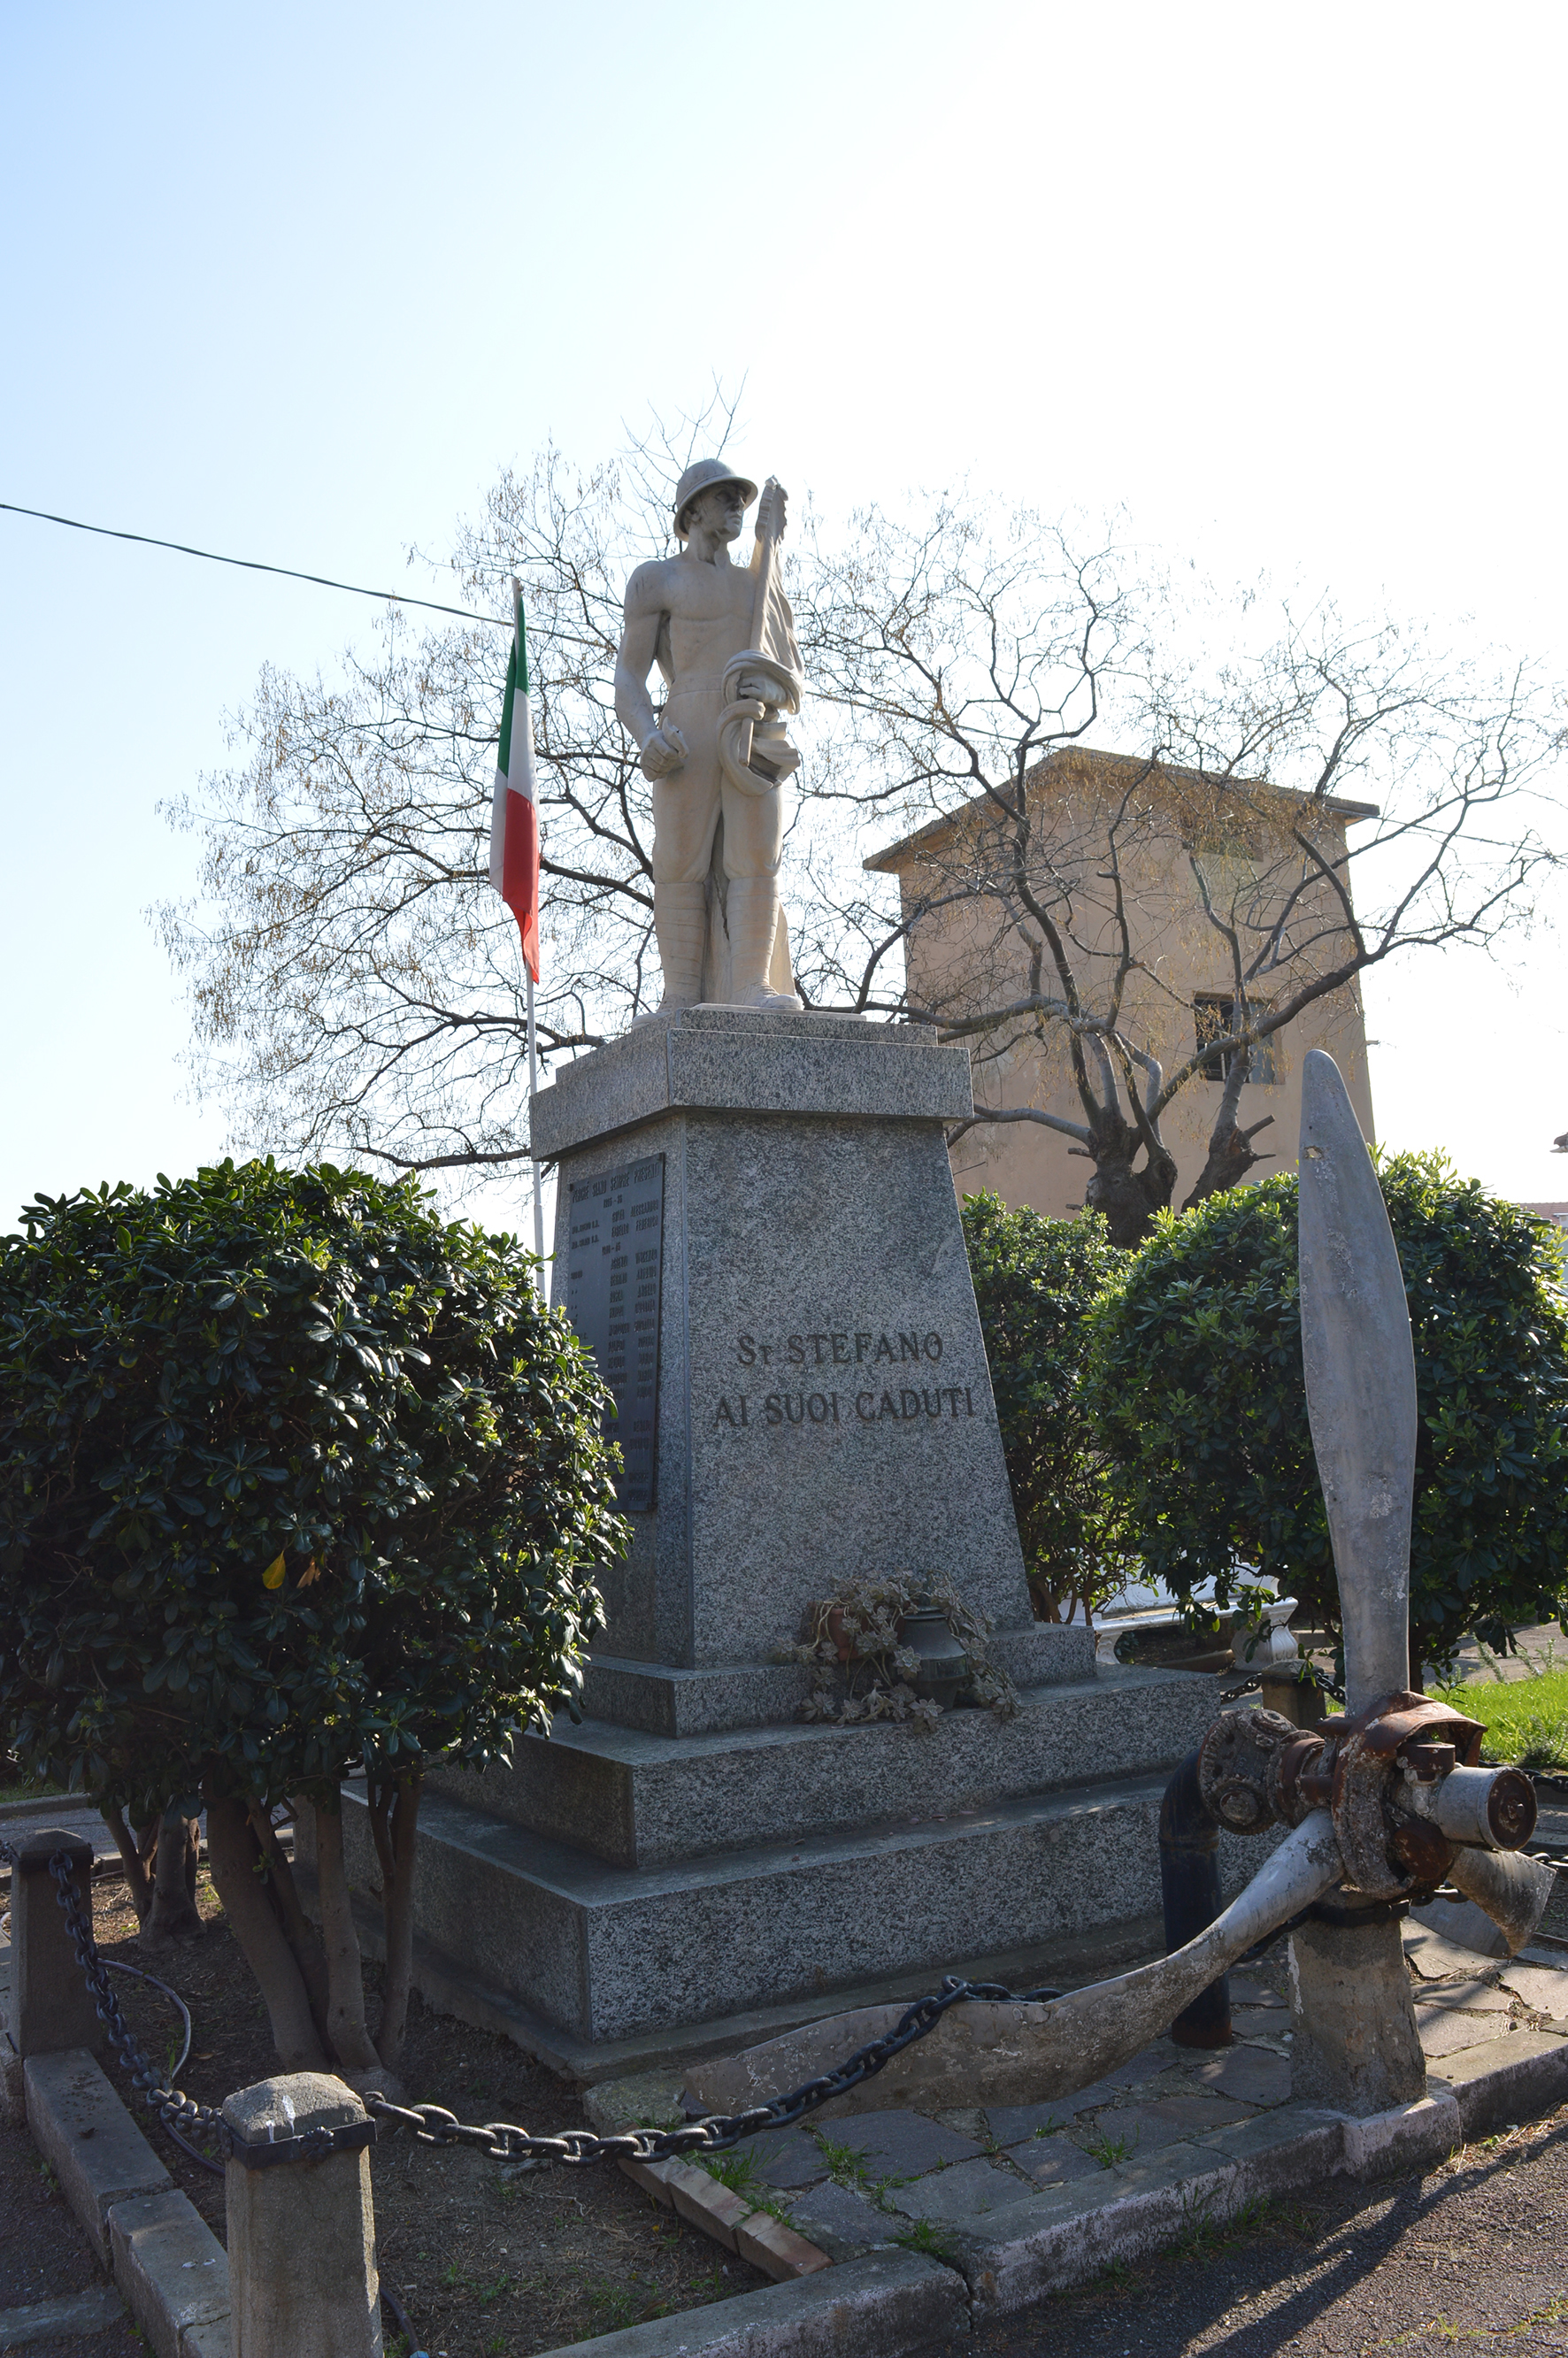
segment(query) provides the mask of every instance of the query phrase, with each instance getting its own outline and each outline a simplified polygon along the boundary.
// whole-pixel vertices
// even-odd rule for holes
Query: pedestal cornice
[[[938,1044],[934,1026],[875,1023],[863,1017],[767,1011],[708,1004],[639,1024],[619,1040],[561,1070],[555,1083],[532,1100],[535,1151],[546,1161],[675,1111],[948,1122],[968,1120],[973,1112],[969,1062],[964,1048]]]

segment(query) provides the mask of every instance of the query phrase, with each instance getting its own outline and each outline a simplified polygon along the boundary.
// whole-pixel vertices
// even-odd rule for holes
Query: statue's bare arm
[[[660,630],[666,615],[661,565],[648,564],[638,568],[629,582],[625,599],[623,630],[615,669],[614,701],[617,717],[640,748],[643,773],[652,781],[666,775],[683,763],[688,751],[678,729],[660,729],[647,687],[648,676],[655,661]]]

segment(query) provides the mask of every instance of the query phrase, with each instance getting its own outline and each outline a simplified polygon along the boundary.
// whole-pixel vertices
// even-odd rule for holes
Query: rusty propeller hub
[[[1519,1771],[1479,1767],[1483,1725],[1418,1693],[1403,1690],[1379,1698],[1357,1713],[1302,1729],[1265,1708],[1219,1714],[1199,1750],[1199,1786],[1206,1809],[1220,1824],[1239,1834],[1258,1833],[1271,1824],[1299,1825],[1314,1809],[1329,1808],[1345,1864],[1346,1886],[1376,1900],[1406,1898],[1443,1882],[1460,1846],[1512,1851],[1528,1840],[1537,1818],[1533,1787]]]

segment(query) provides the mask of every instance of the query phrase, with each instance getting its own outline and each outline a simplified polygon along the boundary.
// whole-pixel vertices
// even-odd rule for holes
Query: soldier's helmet
[[[684,471],[678,481],[674,507],[675,530],[679,537],[687,538],[686,510],[700,493],[718,485],[735,484],[742,491],[747,507],[758,497],[758,485],[728,468],[719,460],[710,459],[695,462]]]

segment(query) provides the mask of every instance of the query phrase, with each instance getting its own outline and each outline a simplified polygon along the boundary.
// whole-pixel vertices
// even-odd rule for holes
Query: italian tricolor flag
[[[516,917],[520,928],[524,960],[535,983],[539,979],[539,840],[524,623],[520,592],[516,593],[514,635],[509,661],[493,795],[490,849],[490,881]]]

